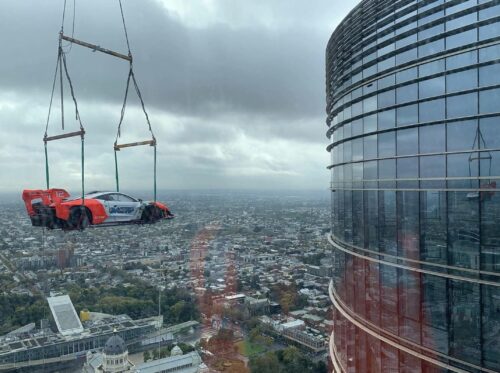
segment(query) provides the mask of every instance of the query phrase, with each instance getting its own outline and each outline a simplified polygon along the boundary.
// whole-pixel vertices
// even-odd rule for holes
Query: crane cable
[[[64,4],[61,27],[59,37],[58,56],[54,75],[47,119],[45,130],[44,139],[45,161],[46,181],[47,189],[50,188],[49,163],[47,146],[48,128],[50,120],[52,103],[55,91],[55,86],[57,79],[57,73],[59,72],[61,95],[61,118],[62,128],[64,131],[64,118],[63,95],[63,69],[70,88],[71,95],[75,108],[75,119],[78,121],[81,133],[81,170],[82,176],[81,180],[82,194],[82,206],[84,203],[84,197],[85,193],[84,184],[84,129],[80,115],[72,81],[68,71],[66,59],[66,54],[63,49],[62,42],[64,27],[66,8],[66,0],[65,0]],[[74,0],[73,15],[73,31],[74,33],[75,13],[76,4]]]
[[[131,79],[133,83],[135,91],[140,101],[143,113],[144,113],[148,127],[152,137],[152,145],[154,148],[154,178],[153,176],[154,201],[156,201],[157,191],[157,158],[156,139],[154,135],[149,117],[145,107],[144,101],[133,70],[133,60],[128,35],[123,9],[121,0],[119,0],[119,4],[124,32],[128,50],[128,54],[130,58],[129,70],[121,113],[114,145],[115,169],[116,188],[119,192],[119,177],[117,153],[117,146],[118,138],[121,137],[121,128],[125,114],[125,111],[128,97],[128,93]]]

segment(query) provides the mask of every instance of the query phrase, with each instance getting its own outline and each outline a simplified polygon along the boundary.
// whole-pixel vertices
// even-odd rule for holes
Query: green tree
[[[186,302],[182,301],[179,301],[172,306],[170,308],[170,312],[174,320],[179,321],[180,319],[180,317],[185,307]]]
[[[284,373],[285,371],[283,370],[277,357],[272,351],[267,353],[250,359],[249,364],[250,369],[252,373]]]
[[[151,358],[151,352],[150,354],[149,350],[145,351],[143,354],[144,362],[146,362],[150,360],[151,360],[152,356]]]
[[[194,351],[195,349],[194,347],[190,345],[185,343],[179,342],[177,345],[180,347],[184,354]]]
[[[257,341],[261,334],[261,330],[259,326],[257,326],[250,330],[249,334],[249,338],[251,342],[255,342]]]
[[[322,361],[319,361],[314,367],[314,373],[328,373],[328,369],[326,363]]]
[[[170,349],[168,347],[164,347],[160,349],[160,358],[164,358],[170,356]]]

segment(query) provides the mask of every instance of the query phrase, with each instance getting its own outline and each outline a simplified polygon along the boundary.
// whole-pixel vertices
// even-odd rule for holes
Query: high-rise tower
[[[327,106],[331,159],[332,230],[329,239],[333,251],[334,273],[329,291],[335,310],[330,350],[335,372],[500,372],[500,191],[496,189],[500,178],[500,2],[481,0],[363,0],[339,25],[329,41],[326,52]]]

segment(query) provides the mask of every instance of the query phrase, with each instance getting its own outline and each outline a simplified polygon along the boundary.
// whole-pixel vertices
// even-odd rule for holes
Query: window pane
[[[493,46],[480,49],[479,52],[479,61],[482,62],[492,61],[493,60],[500,59],[500,44],[499,46],[498,44]]]
[[[352,107],[352,117],[355,117],[362,114],[363,112],[362,101],[352,104],[351,109]],[[350,114],[349,117],[351,117]],[[347,119],[349,118],[344,118]]]
[[[467,52],[446,58],[446,66],[448,70],[470,65],[478,63],[477,62],[477,51],[470,51],[472,52]]]
[[[456,73],[447,75],[447,91],[448,93],[460,91],[470,89],[477,88],[477,69],[472,69],[470,70],[463,71]]]
[[[346,139],[351,137],[352,129],[352,123],[347,123],[342,127],[343,129],[343,138]]]
[[[480,91],[480,113],[491,113],[498,112],[500,108],[499,104],[500,100],[500,89],[491,89],[493,90]]]
[[[407,81],[412,80],[417,78],[417,68],[415,67],[416,68],[412,68],[401,71],[396,73],[396,83],[402,83]]]
[[[352,141],[352,160],[354,161],[358,161],[363,159],[363,139],[361,138],[359,138]]]
[[[446,31],[448,31],[462,27],[465,25],[469,25],[476,22],[477,20],[477,14],[475,11],[474,13],[470,13],[466,15],[452,19],[446,22]]]
[[[500,149],[500,117],[493,117],[491,118],[480,119],[480,129],[483,136],[485,140],[485,148],[494,149]]]
[[[417,34],[412,34],[402,39],[399,39],[396,43],[396,48],[398,49],[403,47],[417,42]]]
[[[477,0],[467,0],[451,6],[446,9],[446,15],[449,15],[460,11],[466,9],[470,8],[475,5],[477,4]],[[451,0],[447,0],[448,2]]]
[[[423,294],[422,301],[423,323],[422,327],[423,341],[424,346],[434,349],[446,354],[448,353],[448,345],[449,341],[448,332],[448,312],[447,279],[423,274]],[[439,192],[434,192],[425,192],[425,197],[421,198],[421,203],[424,217],[422,219],[422,231],[428,232],[424,238],[423,249],[421,255],[423,260],[446,264],[446,197],[443,198]],[[429,368],[428,373],[433,372]],[[440,372],[436,370],[435,373]]]
[[[445,91],[445,76],[435,78],[426,80],[419,82],[419,98],[422,99],[434,96],[444,95]]]
[[[390,57],[378,62],[377,67],[378,67],[378,71],[380,72],[384,70],[388,69],[395,66],[395,57],[393,56],[391,57]]]
[[[429,153],[440,152],[445,151],[445,124],[438,124],[440,125],[424,126],[419,128],[420,153]]]
[[[362,119],[358,119],[351,122],[351,130],[352,136],[362,135],[363,131]]]
[[[479,11],[479,20],[483,20],[496,17],[500,14],[500,5],[497,5],[490,7]]]
[[[394,156],[395,154],[395,131],[390,131],[392,132],[382,133],[378,135],[378,145],[379,157],[383,157]]]
[[[377,81],[370,83],[364,86],[363,89],[363,95],[367,95],[371,93],[376,91],[377,89]]]
[[[494,38],[500,36],[500,21],[495,23],[483,26],[482,25],[479,29],[479,40],[485,40],[490,38]]]
[[[447,114],[448,118],[468,116],[477,114],[478,110],[477,103],[477,93],[471,93],[469,94],[447,97]]]
[[[407,62],[409,62],[417,58],[418,56],[417,52],[417,48],[413,48],[413,49],[400,53],[396,55],[396,64],[403,64]]]
[[[376,96],[372,96],[363,100],[363,110],[365,113],[370,111],[377,110],[377,96],[375,95]]]
[[[477,164],[471,164],[469,161],[470,154],[465,153],[463,154],[453,154],[447,156],[447,176],[450,177],[460,178],[464,178],[460,183],[454,183],[453,186],[455,187],[468,188],[475,187],[476,184],[471,185],[469,181],[465,179],[469,177],[478,177],[478,171]],[[473,166],[469,170],[469,165]]]
[[[425,178],[444,178],[446,174],[446,169],[445,156],[438,155],[440,156],[426,156],[420,157],[420,177]]]
[[[470,120],[468,121],[463,121],[452,123],[447,123],[447,151],[472,150],[477,130],[477,120]]]
[[[370,136],[365,136],[364,139],[364,159],[378,158],[377,157],[377,135],[372,135]]]
[[[418,157],[413,157],[409,158],[397,158],[397,179],[406,178],[418,178],[418,167],[419,169]]]
[[[445,61],[446,60],[443,59],[431,62],[419,66],[419,77],[424,77],[430,75],[431,75],[442,72],[445,70]]]
[[[432,42],[422,45],[418,47],[418,55],[420,58],[432,55],[440,52],[445,50],[445,44],[444,39],[439,39]]]
[[[352,141],[348,141],[343,143],[343,162],[351,162],[352,160]]]
[[[418,100],[418,87],[417,83],[414,83],[409,85],[397,88],[396,93],[396,99],[398,104],[414,101]]]
[[[385,179],[392,180],[396,178],[396,161],[393,159],[390,159],[386,160],[381,160],[378,162],[379,168],[379,179]]]
[[[445,99],[430,100],[432,101],[423,102],[419,104],[420,122],[425,122],[441,120],[445,118]]]
[[[363,127],[364,133],[367,133],[372,132],[377,130],[377,114],[371,114],[373,115],[365,116],[363,119]]]
[[[443,17],[444,16],[444,12],[445,11],[441,10],[440,11],[432,13],[423,17],[419,20],[419,24],[420,26],[428,23],[435,20]],[[437,5],[439,3],[434,3],[430,4],[427,4],[427,8],[433,7]],[[424,10],[428,10],[424,7],[420,9],[419,8],[419,12],[423,12]]]
[[[485,66],[479,68],[479,76],[480,86],[482,86],[495,85],[500,84],[500,64],[497,63],[497,64]]]
[[[477,29],[474,29],[467,31],[454,35],[450,36],[446,38],[446,49],[452,49],[458,47],[462,47],[468,44],[469,44],[473,43],[477,41]]]
[[[398,108],[397,109],[397,125],[400,126],[405,125],[414,124],[418,122],[418,106],[419,105],[415,104],[413,105],[405,106]]]
[[[386,77],[379,79],[378,84],[379,89],[381,89],[389,87],[394,85],[395,83],[395,75],[393,74]]]
[[[418,32],[418,38],[419,40],[423,40],[434,36],[444,32],[444,25],[442,24],[438,24],[438,25],[425,29],[422,30]]]
[[[378,108],[382,108],[394,105],[395,103],[395,90],[393,89],[388,91],[381,93],[378,94]]]
[[[489,286],[482,286],[483,294],[482,293],[483,314],[482,320],[483,324],[482,328],[483,332],[482,336],[483,340],[483,361],[486,367],[495,370],[500,371],[500,360],[498,352],[498,330],[500,330],[500,316],[498,310],[500,306],[500,289]]]
[[[481,345],[480,326],[480,306],[479,285],[460,281],[450,280],[450,298],[451,302],[450,329],[450,355],[479,365],[481,353],[479,349]],[[460,242],[457,240],[452,248],[458,251],[452,253],[452,257],[459,256],[465,260],[469,256],[464,253],[466,245],[458,246]],[[456,211],[454,206],[452,213],[457,215],[461,213],[459,206]],[[468,315],[466,319],[463,318],[466,313]]]
[[[395,110],[393,109],[391,110],[384,111],[378,113],[378,129],[380,130],[384,129],[393,128],[395,125],[396,121],[396,117]]]
[[[397,155],[413,155],[418,153],[418,130],[419,129],[415,128],[408,129],[402,130],[397,131]]]

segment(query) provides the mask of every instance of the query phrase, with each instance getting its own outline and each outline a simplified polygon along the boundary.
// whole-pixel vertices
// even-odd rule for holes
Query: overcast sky
[[[158,142],[158,188],[163,189],[251,188],[266,189],[327,189],[329,180],[325,112],[324,54],[327,41],[338,23],[358,1],[350,0],[122,0],[134,61],[134,68]],[[27,188],[42,188],[45,184],[43,138],[57,53],[58,36],[64,0],[1,0],[0,5],[0,44],[2,48],[0,65],[0,192],[15,192]],[[112,147],[120,114],[128,68],[128,62],[77,46],[66,49],[68,65],[86,132],[86,190],[114,188],[114,163]],[[75,37],[126,54],[126,45],[121,22],[118,0],[76,0]],[[80,146],[78,137],[49,143],[52,186],[67,188],[74,193],[80,190]],[[119,154],[122,187],[123,191],[149,188],[152,184],[152,149],[144,147],[127,149]],[[149,136],[146,123],[135,94],[131,91],[120,142],[147,140]],[[65,85],[65,107],[66,131],[77,130],[69,89]],[[61,134],[59,97],[57,90],[48,135]],[[67,0],[65,34],[72,34],[73,0]]]

